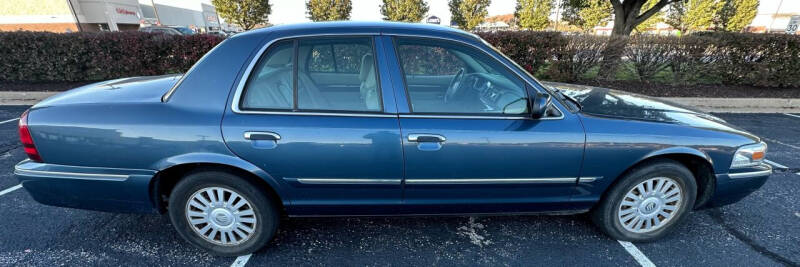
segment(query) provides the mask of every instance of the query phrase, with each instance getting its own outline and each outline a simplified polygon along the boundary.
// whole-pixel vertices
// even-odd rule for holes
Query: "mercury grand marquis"
[[[14,174],[36,201],[49,205],[116,212],[167,213],[178,233],[190,243],[217,255],[243,255],[265,246],[275,235],[281,216],[442,215],[481,214],[570,214],[587,212],[601,231],[618,240],[651,241],[666,235],[693,210],[735,203],[763,185],[773,170],[763,162],[767,147],[760,139],[713,116],[692,109],[642,96],[608,89],[541,82],[479,37],[459,30],[430,25],[374,22],[336,22],[277,26],[242,33],[227,39],[209,52],[184,75],[125,78],[91,84],[53,96],[31,107],[19,120],[20,138],[28,158],[15,166]]]

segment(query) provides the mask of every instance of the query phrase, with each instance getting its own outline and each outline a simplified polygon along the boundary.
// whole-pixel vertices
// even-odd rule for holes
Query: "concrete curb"
[[[789,99],[773,98],[711,98],[689,97],[665,97],[661,99],[696,108],[707,112],[730,113],[800,113],[800,99],[796,98]],[[58,93],[59,92],[45,92],[39,91],[29,92],[7,91],[0,91],[0,105],[32,105],[48,97]]]
[[[690,97],[664,97],[659,99],[661,99],[696,108],[706,112],[729,113],[800,113],[800,99],[796,98],[783,99],[781,98],[712,98]]]
[[[58,93],[60,92],[31,91],[33,92],[8,91],[0,91],[0,105],[32,105],[46,98]]]

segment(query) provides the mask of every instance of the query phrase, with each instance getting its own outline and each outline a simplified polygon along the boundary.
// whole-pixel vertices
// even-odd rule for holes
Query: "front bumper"
[[[737,202],[760,188],[767,180],[772,173],[772,166],[765,164],[753,167],[733,170],[729,173],[721,174],[716,174],[716,188],[714,193],[707,203],[705,207],[717,207]]]
[[[151,213],[156,211],[150,197],[150,182],[156,171],[135,169],[100,168],[71,166],[41,163],[25,160],[15,165],[14,174],[23,186],[35,200],[43,204],[56,206],[114,212]]]

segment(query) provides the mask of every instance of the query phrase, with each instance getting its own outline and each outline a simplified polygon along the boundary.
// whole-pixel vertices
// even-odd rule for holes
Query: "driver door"
[[[406,84],[398,105],[405,163],[404,204],[416,213],[468,213],[529,212],[568,209],[570,198],[576,191],[584,146],[584,132],[577,117],[553,107],[549,117],[533,120],[528,112],[526,84],[517,75],[488,53],[461,43],[435,39],[396,37],[394,44],[401,75]],[[440,84],[446,79],[449,83],[442,89]]]

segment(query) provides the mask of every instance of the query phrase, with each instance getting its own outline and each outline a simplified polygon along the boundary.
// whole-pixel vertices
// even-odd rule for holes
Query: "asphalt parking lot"
[[[349,218],[284,219],[275,240],[265,248],[248,258],[212,257],[182,241],[173,229],[167,217],[158,215],[118,214],[51,207],[36,203],[18,184],[12,174],[13,165],[26,158],[18,142],[15,119],[28,107],[0,106],[0,225],[0,265],[33,265],[42,266],[65,265],[157,265],[226,266],[241,262],[251,266],[268,265],[584,265],[701,265],[724,266],[800,265],[800,173],[800,123],[800,114],[717,114],[722,118],[764,138],[769,145],[768,160],[777,166],[787,166],[789,170],[776,171],[762,189],[738,203],[721,208],[694,212],[678,230],[659,242],[628,245],[606,237],[593,226],[585,215],[563,216],[431,217]]]

